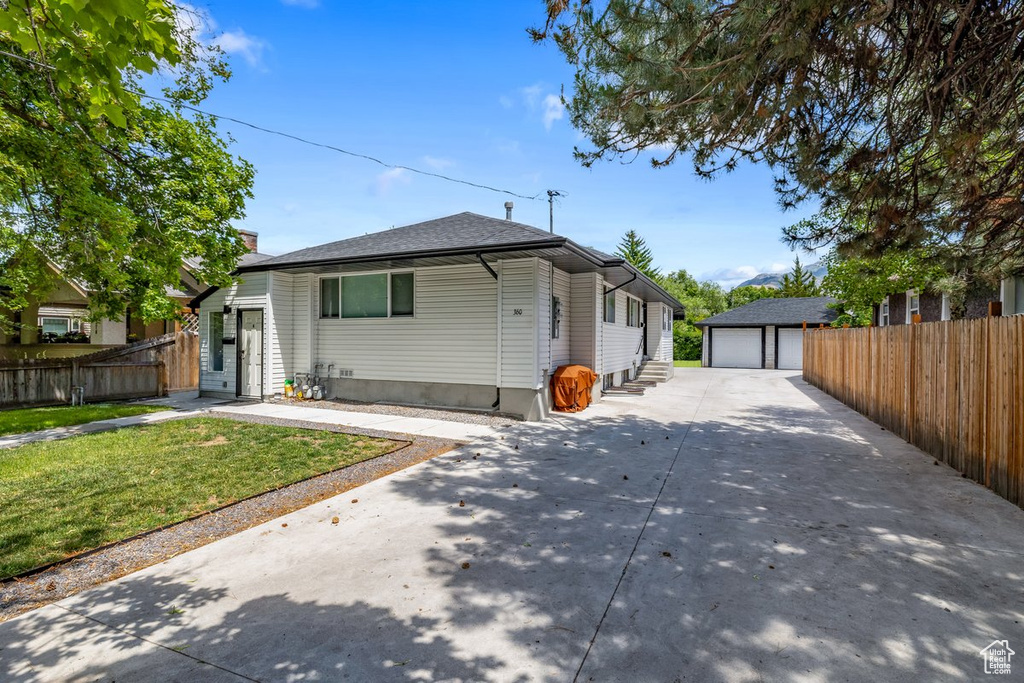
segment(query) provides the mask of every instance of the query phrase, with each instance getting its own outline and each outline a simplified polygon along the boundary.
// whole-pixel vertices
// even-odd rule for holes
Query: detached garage
[[[762,299],[695,323],[703,332],[703,346],[702,365],[706,367],[735,368],[802,369],[802,356],[803,324],[814,328],[822,324],[829,325],[837,316],[837,312],[828,306],[836,301],[829,297]]]

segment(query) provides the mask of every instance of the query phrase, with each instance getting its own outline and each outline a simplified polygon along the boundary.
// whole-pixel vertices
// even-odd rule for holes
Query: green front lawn
[[[0,579],[136,534],[193,517],[202,512],[323,473],[382,455],[396,448],[395,442],[367,437],[256,424],[211,417],[176,420],[0,450]]]
[[[166,406],[131,404],[95,404],[80,406],[65,406],[15,409],[0,411],[0,436],[23,433],[59,427],[83,424],[89,422],[137,415],[169,410]]]
[[[674,360],[674,367],[701,367],[701,360]]]

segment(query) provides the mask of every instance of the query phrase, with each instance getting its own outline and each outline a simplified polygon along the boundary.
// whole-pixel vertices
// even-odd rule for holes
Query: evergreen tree
[[[631,229],[625,235],[617,248],[616,253],[654,281],[660,277],[659,271],[653,265],[653,254],[643,238],[636,231]]]
[[[531,32],[535,40],[553,40],[576,73],[566,113],[589,142],[575,151],[584,166],[601,159],[642,158],[657,166],[691,159],[698,175],[707,178],[736,169],[743,161],[770,165],[782,205],[789,208],[807,200],[821,208],[817,215],[786,230],[786,239],[801,246],[838,245],[860,256],[954,241],[960,262],[981,273],[1004,268],[1024,245],[1024,147],[1024,72],[1021,68],[1024,3],[941,0],[925,3],[842,0],[773,1],[609,0],[602,2],[547,0],[547,20]]]
[[[820,296],[820,291],[816,279],[813,273],[803,268],[797,255],[795,261],[793,271],[783,276],[780,291],[783,297],[803,297]]]

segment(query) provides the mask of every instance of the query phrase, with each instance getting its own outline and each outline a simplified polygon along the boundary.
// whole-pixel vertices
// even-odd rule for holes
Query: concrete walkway
[[[1024,513],[785,372],[687,369],[645,396],[609,399],[582,414],[516,428],[0,625],[0,679],[7,681],[337,680],[366,681],[942,681],[982,679],[981,649],[998,637],[1021,653],[1023,611]]]
[[[216,407],[218,412],[253,415],[272,418],[304,421],[405,434],[432,436],[466,442],[495,435],[500,431],[487,425],[463,423],[436,419],[308,407],[279,403],[243,403]]]

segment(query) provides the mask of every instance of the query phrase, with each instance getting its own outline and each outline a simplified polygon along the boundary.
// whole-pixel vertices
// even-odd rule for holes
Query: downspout
[[[482,252],[477,252],[477,258],[490,275],[497,281],[498,279],[498,275],[494,269],[484,260]],[[491,407],[496,410],[500,407],[500,387],[496,385],[496,398]],[[497,305],[499,318],[501,314],[501,303],[500,298],[501,294],[500,289],[497,293],[498,298]],[[501,360],[499,356],[496,360],[500,369]]]
[[[479,260],[481,264],[496,281],[498,279],[498,275],[494,269],[484,260],[482,252],[477,252],[476,256]]]
[[[604,292],[605,296],[606,294],[614,292],[623,287],[630,284],[638,278],[638,275],[635,273],[633,273],[632,278],[625,282]]]

